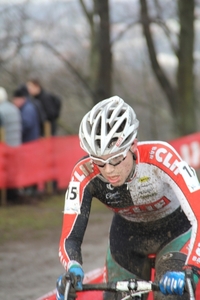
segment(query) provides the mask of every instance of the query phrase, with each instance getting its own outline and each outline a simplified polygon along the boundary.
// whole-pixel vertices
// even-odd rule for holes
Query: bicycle
[[[123,297],[117,298],[115,299],[122,300],[127,300],[131,299],[138,300],[142,300],[142,295],[147,294],[152,291],[159,291],[159,284],[155,282],[137,279],[129,279],[129,280],[113,282],[92,284],[83,284],[83,291],[106,291],[116,293],[124,293]],[[64,300],[72,300],[76,299],[78,292],[74,287],[76,286],[76,279],[72,274],[66,273],[66,285],[64,297]],[[186,287],[185,291],[189,294],[189,300],[195,300],[195,294],[192,282],[192,271],[188,270],[185,271],[186,277]]]

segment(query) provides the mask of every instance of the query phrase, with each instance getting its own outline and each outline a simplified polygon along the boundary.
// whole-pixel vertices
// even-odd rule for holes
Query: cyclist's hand
[[[72,264],[68,270],[68,272],[73,274],[75,276],[76,280],[76,287],[75,285],[76,290],[82,290],[82,282],[84,277],[84,273],[82,268],[80,264],[79,263],[75,263],[73,264]]]
[[[183,295],[185,284],[185,273],[183,272],[166,272],[162,277],[159,283],[160,290],[163,294],[167,295],[168,294],[172,294]]]

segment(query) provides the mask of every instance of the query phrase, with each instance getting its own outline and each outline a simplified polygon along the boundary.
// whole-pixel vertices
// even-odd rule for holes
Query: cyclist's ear
[[[132,144],[130,148],[131,152],[134,153],[136,152],[137,146],[138,141],[137,138],[135,138],[133,143]]]

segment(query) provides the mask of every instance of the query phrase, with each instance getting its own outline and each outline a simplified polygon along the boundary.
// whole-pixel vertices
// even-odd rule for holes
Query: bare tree
[[[174,127],[177,131],[177,135],[184,135],[196,130],[195,115],[194,78],[193,70],[194,34],[194,0],[181,0],[174,2],[178,11],[180,25],[179,36],[176,42],[170,40],[171,36],[166,22],[165,13],[162,6],[168,1],[151,0],[140,0],[141,13],[135,13],[135,6],[132,15],[126,5],[120,2],[124,11],[121,17],[118,9],[113,15],[113,10],[116,6],[107,0],[76,0],[76,1],[40,3],[42,8],[39,15],[35,13],[32,0],[15,5],[6,6],[0,12],[2,22],[0,40],[0,79],[7,74],[7,83],[9,87],[17,84],[35,71],[40,73],[47,84],[49,79],[54,82],[54,87],[59,89],[66,99],[72,97],[77,99],[74,110],[82,112],[93,104],[112,95],[112,90],[117,88],[119,93],[139,105],[143,104],[151,106],[151,97],[140,94],[138,102],[135,95],[139,89],[139,84],[131,84],[135,75],[138,81],[143,79],[138,76],[138,72],[131,69],[136,60],[131,48],[127,48],[128,42],[134,39],[134,28],[141,24],[145,35],[152,67],[156,78],[169,104],[173,117]],[[172,49],[178,61],[178,66],[173,80],[159,62],[157,48],[155,44],[155,36],[151,29],[155,24],[161,28],[168,39]],[[150,84],[154,99],[156,107],[158,101],[156,97],[160,99],[160,90],[151,85],[155,82],[152,78],[146,82]],[[126,58],[130,73],[124,72],[123,55]],[[114,71],[122,77],[118,77],[119,81],[113,85]],[[142,57],[146,64],[140,66],[145,72],[147,68],[146,58]],[[67,120],[73,124],[71,112]],[[121,88],[123,85],[122,81],[126,82],[126,91]],[[149,8],[149,4],[154,5],[153,13]],[[116,59],[120,47],[120,60]],[[152,110],[146,112],[149,118]],[[168,115],[168,104],[167,109],[164,116]],[[13,21],[17,19],[17,27]],[[129,76],[128,80],[122,74]],[[129,62],[129,55],[133,61]],[[159,115],[160,120],[164,115]],[[122,31],[118,30],[121,25]],[[126,53],[131,50],[131,54]]]
[[[177,82],[172,83],[166,74],[163,68],[159,63],[151,29],[152,23],[156,22],[161,24],[164,29],[168,28],[162,19],[152,19],[149,15],[147,0],[140,0],[141,10],[141,21],[143,28],[143,32],[146,39],[149,55],[153,71],[159,83],[165,94],[170,106],[174,119],[174,124],[178,135],[184,135],[196,131],[195,108],[194,85],[194,76],[193,71],[194,61],[193,57],[194,47],[194,0],[186,1],[188,0],[178,0],[177,4],[180,26],[179,41],[177,49],[175,47],[175,54],[178,58],[177,77]],[[155,4],[158,4],[157,0]]]
[[[110,32],[109,9],[109,0],[93,0],[93,9],[88,9],[84,1],[85,0],[79,0],[89,25],[90,31],[90,40],[91,44],[89,56],[90,56],[90,69],[89,80],[91,84],[93,91],[93,99],[94,105],[101,100],[106,98],[110,96],[112,88],[112,57],[110,39]]]

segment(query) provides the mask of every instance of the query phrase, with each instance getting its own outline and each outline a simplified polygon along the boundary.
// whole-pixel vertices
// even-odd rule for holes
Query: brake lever
[[[64,300],[68,300],[68,298],[71,286],[71,282],[70,281],[66,281],[66,284],[64,296]]]
[[[66,284],[64,296],[64,300],[68,300],[70,295],[75,299],[76,297],[76,292],[75,288],[76,284],[76,278],[73,274],[69,273],[66,273],[65,276],[66,280]]]
[[[193,274],[192,270],[188,268],[188,269],[185,270],[185,277],[186,285],[186,289],[189,294],[190,300],[195,300],[194,287],[192,281],[193,283],[193,277],[192,279]]]

